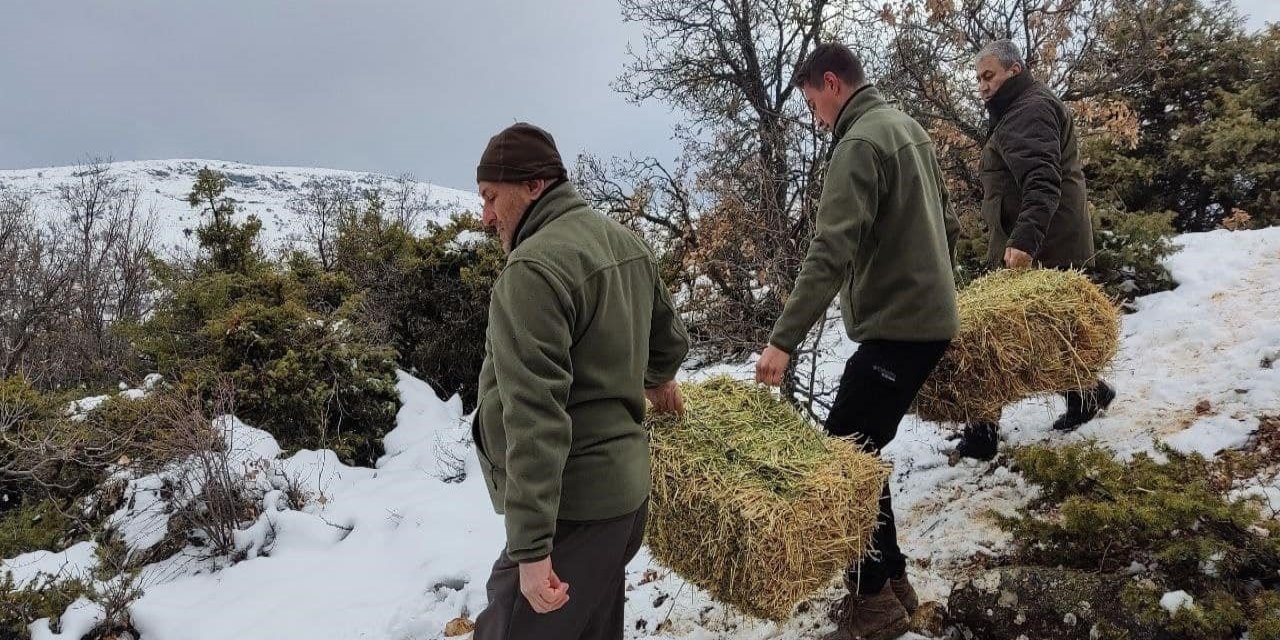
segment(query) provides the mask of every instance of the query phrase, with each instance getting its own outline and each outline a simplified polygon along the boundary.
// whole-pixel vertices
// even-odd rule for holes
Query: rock
[[[449,638],[461,636],[474,631],[474,624],[468,617],[458,617],[448,622],[445,627],[444,636]]]
[[[1212,404],[1209,400],[1205,399],[1198,402],[1195,407],[1195,411],[1197,415],[1206,415],[1212,411]]]

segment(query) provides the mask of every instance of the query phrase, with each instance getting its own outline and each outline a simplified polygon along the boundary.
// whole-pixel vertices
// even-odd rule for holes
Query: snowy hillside
[[[307,183],[314,180],[339,180],[348,182],[357,189],[390,188],[396,179],[384,175],[331,169],[259,166],[225,161],[193,159],[111,162],[111,172],[139,188],[142,210],[155,210],[158,221],[158,241],[162,248],[180,247],[193,242],[184,231],[194,229],[199,223],[199,218],[186,200],[199,170],[206,167],[222,172],[231,183],[226,195],[236,200],[240,213],[257,215],[263,221],[263,237],[269,246],[277,246],[297,231],[298,221],[288,208],[289,200],[299,194]],[[58,187],[76,179],[77,166],[0,171],[0,187],[32,193],[38,210],[47,212],[57,209]],[[437,218],[446,218],[450,213],[479,210],[479,199],[475,194],[417,182],[415,191],[438,206]]]
[[[250,559],[219,570],[179,557],[151,566],[140,578],[147,593],[132,607],[132,619],[146,640],[223,640],[231,638],[410,640],[442,637],[446,622],[461,615],[473,618],[485,603],[484,581],[504,539],[501,519],[491,513],[459,401],[439,401],[425,384],[402,373],[399,386],[404,404],[377,469],[344,467],[330,452],[305,451],[284,459],[268,434],[234,421],[226,422],[240,462],[268,471],[259,475],[265,510],[258,523],[242,534]],[[1179,237],[1182,250],[1167,261],[1180,288],[1140,299],[1137,312],[1124,318],[1122,347],[1111,378],[1121,395],[1108,415],[1069,436],[1053,434],[1048,426],[1061,408],[1059,399],[1028,401],[1005,412],[1005,435],[1010,443],[1072,442],[1091,437],[1122,453],[1150,449],[1156,439],[1209,454],[1245,443],[1260,414],[1280,412],[1280,335],[1275,310],[1280,302],[1280,228],[1248,232],[1216,232]],[[1010,511],[1025,503],[1031,492],[1018,475],[997,464],[969,462],[947,466],[947,431],[909,416],[886,455],[896,467],[893,479],[903,550],[914,560],[910,570],[923,597],[945,599],[953,581],[971,568],[975,556],[1000,550],[1008,542],[989,521],[989,510]],[[627,638],[785,640],[814,637],[827,629],[825,597],[784,625],[761,623],[722,608],[697,589],[656,564],[643,551],[628,569]],[[89,542],[61,552],[28,554],[2,564],[23,580],[37,571],[76,571],[94,562]],[[64,615],[64,634],[52,635],[43,620],[31,626],[36,638],[77,637],[76,630],[88,628],[97,612],[90,605]],[[133,510],[116,516],[125,521],[165,516],[146,511],[156,484],[143,477],[133,482]],[[285,509],[281,488],[293,476],[313,496],[301,511]],[[751,362],[732,370],[749,378]],[[832,356],[845,355],[853,346],[843,343]],[[466,476],[459,477],[456,459],[461,459]]]

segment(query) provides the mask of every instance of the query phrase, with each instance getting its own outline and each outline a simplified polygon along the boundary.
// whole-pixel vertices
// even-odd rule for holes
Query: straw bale
[[[1035,396],[1091,387],[1107,368],[1116,353],[1119,337],[1119,312],[1114,302],[1096,285],[1079,272],[1042,269],[1002,270],[975,281],[959,293],[960,330],[955,340],[917,397],[915,413],[925,420],[947,423],[963,423],[995,419],[1005,405]]]
[[[833,577],[865,552],[878,515],[878,500],[889,469],[876,457],[864,452],[854,441],[827,437],[786,403],[763,388],[720,378],[684,386],[686,416],[682,419],[650,415],[653,484],[647,542],[655,558],[720,601],[762,618],[780,620],[789,617],[796,605],[830,583]]]

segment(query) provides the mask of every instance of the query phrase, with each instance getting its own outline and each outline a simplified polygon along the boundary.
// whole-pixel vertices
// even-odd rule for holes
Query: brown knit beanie
[[[491,138],[480,160],[477,170],[477,181],[500,182],[518,182],[543,178],[552,179],[566,178],[567,172],[551,135],[543,129],[528,123],[521,122],[510,126]]]

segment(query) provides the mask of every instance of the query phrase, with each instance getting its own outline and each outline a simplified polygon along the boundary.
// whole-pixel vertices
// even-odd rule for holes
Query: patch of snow
[[[449,248],[454,251],[458,251],[472,248],[486,243],[490,241],[490,236],[483,232],[470,230],[466,230],[459,233],[450,244]]]
[[[1181,609],[1190,609],[1194,607],[1194,598],[1186,592],[1182,590],[1178,590],[1165,593],[1160,600],[1160,604],[1171,616]]]
[[[66,611],[59,617],[60,631],[56,633],[51,630],[48,618],[39,620],[29,625],[28,629],[32,640],[79,640],[105,619],[106,615],[104,608],[100,605],[80,597],[68,607]]]
[[[70,402],[68,406],[67,413],[74,417],[81,417],[86,413],[90,412],[96,409],[112,397],[108,395],[100,395],[88,397]]]
[[[1221,451],[1242,448],[1247,445],[1251,434],[1257,430],[1260,421],[1254,415],[1238,419],[1223,415],[1219,415],[1198,419],[1191,427],[1163,438],[1166,443],[1175,450],[1187,454],[1197,453],[1207,457],[1212,457]]]
[[[23,554],[11,559],[0,561],[0,575],[11,573],[15,584],[19,588],[32,583],[39,583],[50,577],[56,580],[80,578],[89,575],[98,564],[96,543],[87,541],[78,543],[60,552],[38,551]]]
[[[143,389],[126,389],[119,393],[120,397],[135,400],[145,398],[148,394],[147,390]]]

